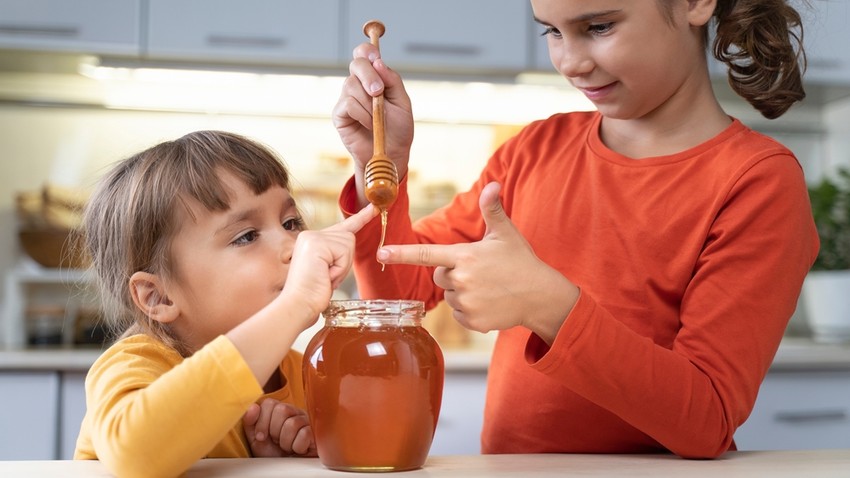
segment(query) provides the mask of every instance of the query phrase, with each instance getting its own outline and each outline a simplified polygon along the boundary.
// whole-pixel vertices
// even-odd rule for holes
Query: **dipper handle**
[[[395,201],[398,191],[398,173],[394,162],[385,153],[385,132],[384,95],[373,96],[372,102],[373,124],[373,156],[367,163],[364,171],[365,193],[367,200],[384,211]],[[363,27],[364,34],[369,37],[372,44],[379,48],[379,38],[385,33],[385,26],[379,20],[370,20]]]

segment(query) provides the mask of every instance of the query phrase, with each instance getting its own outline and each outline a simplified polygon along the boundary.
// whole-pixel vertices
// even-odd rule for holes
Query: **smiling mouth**
[[[612,89],[616,82],[611,83],[597,87],[586,87],[576,86],[588,99],[593,100],[600,99],[606,95]]]

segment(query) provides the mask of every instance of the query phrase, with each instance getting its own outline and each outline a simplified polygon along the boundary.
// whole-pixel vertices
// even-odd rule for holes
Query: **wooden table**
[[[806,451],[763,451],[731,452],[715,460],[685,460],[671,455],[589,455],[567,454],[436,456],[429,457],[424,468],[408,472],[385,474],[385,476],[482,478],[487,477],[549,477],[582,476],[608,477],[633,476],[692,478],[709,477],[733,478],[792,477],[799,478],[850,477],[850,450],[810,450]],[[316,458],[267,458],[263,459],[208,459],[199,461],[184,476],[188,478],[217,477],[295,477],[299,478],[322,477],[350,478],[367,474],[346,473],[325,469]],[[62,477],[69,478],[110,476],[104,466],[96,461],[0,461],[0,477]]]

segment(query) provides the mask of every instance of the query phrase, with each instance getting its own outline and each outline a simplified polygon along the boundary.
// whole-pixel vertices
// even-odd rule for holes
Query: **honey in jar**
[[[422,467],[430,449],[439,415],[444,377],[444,365],[442,353],[433,337],[421,325],[425,307],[421,301],[389,300],[348,300],[333,302],[323,314],[325,325],[313,338],[305,350],[303,366],[308,412],[315,437],[320,462],[328,468],[346,471],[379,472],[411,470]]]

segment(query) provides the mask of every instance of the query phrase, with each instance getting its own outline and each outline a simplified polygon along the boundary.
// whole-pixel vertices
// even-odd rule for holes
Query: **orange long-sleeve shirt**
[[[803,280],[816,255],[818,243],[801,166],[788,149],[736,121],[710,141],[674,155],[634,160],[608,149],[599,138],[600,114],[593,112],[560,114],[531,124],[494,153],[476,183],[445,207],[411,225],[405,180],[389,215],[386,243],[455,243],[481,240],[485,227],[478,208],[479,192],[489,181],[501,182],[503,208],[540,258],[578,286],[581,294],[551,347],[522,327],[499,332],[489,370],[482,443],[484,453],[562,452],[621,453],[670,451],[685,457],[714,457],[734,447],[734,431],[747,419],[796,303]],[[357,236],[356,279],[363,298],[417,298],[432,306],[442,299],[442,290],[433,284],[431,268],[394,265],[382,272],[374,256],[380,232],[378,220],[371,223]],[[339,202],[345,212],[354,210],[353,183],[347,183]]]

